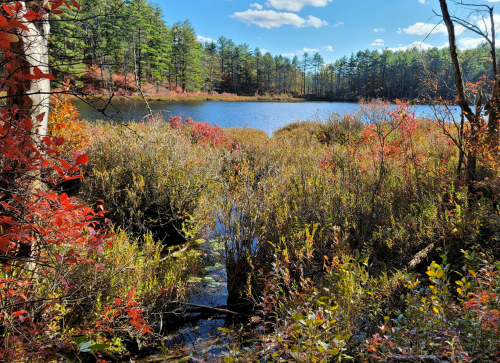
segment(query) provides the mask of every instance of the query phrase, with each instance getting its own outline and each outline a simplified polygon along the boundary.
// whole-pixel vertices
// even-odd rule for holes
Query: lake
[[[217,124],[221,127],[249,127],[262,130],[269,134],[281,127],[297,120],[312,120],[333,112],[341,114],[350,112],[359,108],[359,104],[351,103],[327,102],[204,102],[160,102],[156,101],[149,104],[153,112],[161,112],[165,118],[172,116],[188,117],[199,122],[207,122],[213,125]],[[145,103],[134,101],[115,100],[107,111],[107,115],[114,115],[115,121],[141,121],[148,112]],[[81,101],[73,101],[78,108],[82,118],[91,121],[107,119],[100,112]],[[435,115],[430,106],[412,106],[419,117]]]

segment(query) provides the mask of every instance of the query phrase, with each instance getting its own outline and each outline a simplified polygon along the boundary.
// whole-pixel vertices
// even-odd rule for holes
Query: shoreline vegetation
[[[273,96],[248,96],[226,95],[205,95],[187,94],[185,95],[179,95],[173,96],[163,95],[159,96],[151,95],[145,95],[145,99],[149,102],[197,102],[201,101],[220,102],[304,102],[308,100],[301,98],[295,98],[287,95]],[[120,99],[130,99],[136,101],[142,101],[142,97],[139,95],[133,95],[131,96],[118,96],[113,98]]]
[[[230,94],[204,94],[187,92],[178,94],[173,91],[174,95],[170,95],[162,93],[157,95],[153,94],[145,94],[144,97],[147,102],[298,102],[326,102],[339,103],[358,104],[360,100],[333,99],[326,97],[318,97],[314,95],[300,96],[294,96],[286,94],[278,95],[249,96]],[[122,94],[118,93],[113,95],[113,100],[124,100],[136,102],[143,102],[144,100],[139,93]],[[404,100],[411,105],[436,105],[436,101],[425,99],[416,99],[412,100]],[[105,100],[109,98],[109,94],[101,93],[86,94],[86,97],[94,99],[101,99]],[[68,95],[68,98],[74,100],[79,99],[74,95]],[[6,97],[6,92],[0,92],[0,97]],[[389,102],[395,104],[400,100],[396,99]],[[379,101],[387,101],[379,97]],[[52,91],[59,92],[59,88]]]
[[[153,94],[145,94],[143,98],[140,94],[135,94],[125,95],[121,94],[113,95],[113,100],[127,100],[137,102],[143,102],[145,98],[146,102],[294,102],[298,103],[305,102],[321,102],[342,103],[357,104],[360,100],[333,99],[326,97],[318,97],[314,95],[302,96],[291,96],[287,94],[276,95],[249,96],[229,94],[208,94],[186,93],[171,95],[161,94],[157,95]],[[436,105],[436,102],[429,100],[422,100],[416,99],[414,100],[405,100],[411,105]],[[88,95],[89,97],[106,99],[110,95],[106,94],[97,93]],[[399,100],[396,99],[389,102],[396,104]],[[71,99],[78,99],[72,95]],[[384,101],[384,99],[378,99]]]

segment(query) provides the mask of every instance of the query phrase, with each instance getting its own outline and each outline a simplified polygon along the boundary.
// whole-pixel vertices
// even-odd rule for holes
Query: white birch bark
[[[21,30],[19,36],[23,42],[24,54],[20,55],[25,59],[30,66],[30,74],[34,74],[35,67],[38,67],[42,73],[49,74],[49,63],[48,40],[50,25],[48,21],[48,14],[43,15],[42,20],[36,25],[32,22],[27,22],[23,17],[28,10],[24,1],[20,2],[22,9],[17,15],[18,20],[28,27],[29,31]],[[33,103],[31,113],[33,124],[38,129],[38,133],[40,137],[46,136],[48,127],[48,115],[50,107],[50,79],[38,79],[30,81],[30,88],[27,93]],[[40,123],[38,117],[43,113],[44,115]],[[46,6],[47,2],[45,1],[41,5]]]

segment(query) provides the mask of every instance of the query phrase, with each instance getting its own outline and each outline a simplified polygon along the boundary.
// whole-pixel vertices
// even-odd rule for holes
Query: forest
[[[449,39],[449,48],[359,53],[332,64],[323,64],[319,55],[292,60],[251,51],[224,38],[208,45],[198,42],[193,26],[187,22],[166,26],[159,7],[143,2],[36,1],[0,4],[0,86],[4,103],[0,109],[0,362],[30,363],[193,362],[296,362],[301,363],[360,362],[498,362],[500,347],[500,64],[496,59],[495,36],[486,36],[483,46],[462,52],[457,48],[456,17],[449,7],[450,0],[439,0],[440,15]],[[84,120],[74,102],[76,97],[102,95],[112,104],[114,93],[138,92],[149,109],[145,93],[192,92],[238,93],[243,95],[288,93],[303,97],[357,99],[356,107],[343,113],[332,112],[313,119],[296,121],[275,129],[272,134],[248,126],[228,128],[178,115],[146,112],[140,121]],[[422,95],[433,95],[432,114],[417,114],[410,101]],[[493,15],[492,6],[474,8],[474,15]]]
[[[56,22],[53,27],[51,41],[51,55],[60,78],[68,74],[91,85],[90,92],[106,90],[117,94],[137,91],[132,76],[136,72],[140,83],[147,83],[152,94],[166,91],[224,93],[250,96],[259,95],[287,95],[346,101],[375,98],[420,100],[426,97],[453,99],[453,72],[448,48],[419,50],[415,48],[402,51],[392,51],[387,49],[380,51],[361,51],[326,64],[319,53],[289,57],[264,53],[258,48],[252,49],[246,44],[238,45],[222,35],[216,42],[202,43],[198,40],[194,26],[188,21],[178,22],[170,26],[164,23],[161,7],[143,0],[119,1],[86,1],[82,5],[77,17],[84,20],[76,22]],[[484,76],[492,80],[492,71],[489,64],[491,56],[487,44],[460,52],[466,82],[477,83]],[[54,18],[72,19],[76,16],[69,10]],[[111,14],[104,17],[94,17],[98,14]]]

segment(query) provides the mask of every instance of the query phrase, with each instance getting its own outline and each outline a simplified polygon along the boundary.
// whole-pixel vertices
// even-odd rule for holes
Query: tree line
[[[455,93],[453,68],[448,49],[443,49],[365,50],[326,64],[320,53],[311,54],[305,53],[289,57],[264,52],[258,48],[253,49],[247,44],[238,44],[223,36],[214,41],[203,43],[199,41],[194,26],[188,21],[178,22],[170,26],[165,23],[160,5],[143,0],[86,0],[81,3],[81,10],[73,8],[54,16],[55,21],[50,36],[51,61],[58,77],[77,74],[80,81],[85,81],[92,72],[99,87],[112,92],[120,88],[134,88],[131,76],[140,84],[148,83],[156,86],[156,91],[177,90],[184,92],[202,92],[231,93],[242,95],[286,94],[297,96],[351,101],[362,98],[415,99],[444,97],[452,99]],[[476,48],[460,51],[465,81],[474,83],[480,81],[483,76],[492,80],[491,57],[488,46],[484,44]],[[116,75],[122,75],[121,82],[117,81]]]

